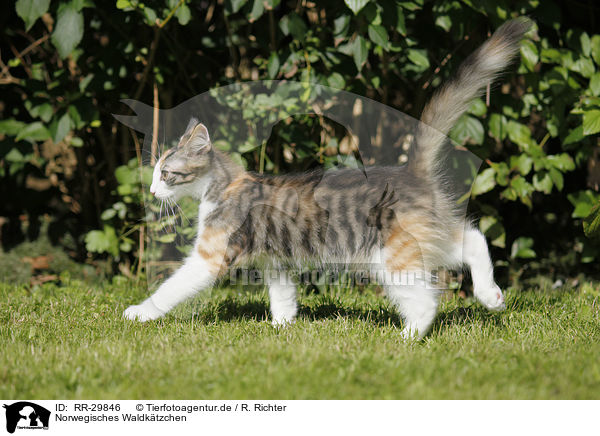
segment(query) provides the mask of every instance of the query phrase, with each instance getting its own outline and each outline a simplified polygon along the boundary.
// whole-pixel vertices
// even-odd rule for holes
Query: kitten
[[[431,277],[426,273],[441,267],[459,267],[465,264],[470,268],[476,298],[489,310],[503,310],[505,306],[503,294],[493,278],[493,269],[485,237],[461,216],[455,202],[443,187],[441,172],[441,150],[448,132],[474,99],[518,54],[520,41],[531,25],[525,18],[506,22],[475,52],[464,61],[454,79],[437,91],[424,110],[421,119],[424,125],[418,130],[408,163],[400,167],[368,167],[364,170],[342,169],[328,173],[326,178],[318,171],[298,175],[268,176],[247,172],[213,147],[206,127],[193,118],[177,146],[165,152],[155,165],[150,192],[160,199],[174,201],[186,195],[200,200],[197,237],[192,252],[179,269],[148,299],[125,310],[124,318],[142,321],[157,319],[199,291],[213,285],[228,269],[259,260],[282,272],[279,277],[266,277],[274,326],[292,323],[297,313],[296,289],[285,268],[302,262],[345,263],[369,262],[384,272],[410,272],[416,278],[409,284],[382,283],[387,295],[405,320],[404,338],[421,338],[430,327],[437,312],[440,293],[430,286]],[[370,184],[361,183],[365,176]]]

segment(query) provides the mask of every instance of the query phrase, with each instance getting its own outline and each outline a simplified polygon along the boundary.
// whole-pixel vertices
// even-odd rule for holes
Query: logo
[[[2,405],[6,410],[6,428],[9,433],[14,433],[16,429],[48,429],[50,416],[51,412],[43,407],[31,402],[22,401],[14,403],[11,405]]]

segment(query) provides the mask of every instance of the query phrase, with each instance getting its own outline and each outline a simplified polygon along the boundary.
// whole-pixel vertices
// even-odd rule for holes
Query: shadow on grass
[[[374,324],[378,326],[386,326],[391,325],[397,327],[401,327],[403,323],[399,314],[395,310],[384,307],[370,308],[350,307],[346,307],[330,302],[325,302],[310,306],[306,306],[300,305],[299,310],[299,315],[311,320],[315,320],[337,318],[351,318],[356,319]]]
[[[233,295],[193,306],[177,317],[183,320],[189,320],[193,319],[204,323],[227,322],[247,320],[264,321],[270,321],[269,303],[259,298],[242,301]],[[402,328],[403,322],[398,312],[386,304],[376,305],[369,304],[364,307],[357,305],[350,306],[340,304],[335,301],[328,300],[317,302],[313,301],[308,304],[299,303],[298,316],[313,321],[327,319],[345,318],[360,320],[378,326],[391,326]],[[477,305],[465,307],[460,307],[447,311],[439,312],[434,321],[433,326],[434,331],[444,326],[477,322],[490,326],[498,326],[502,324],[501,317]]]
[[[452,325],[457,325],[468,324],[476,322],[481,323],[486,326],[493,326],[497,327],[503,325],[502,319],[498,313],[491,312],[480,306],[471,305],[466,307],[458,307],[449,311],[439,312],[436,317],[432,326],[432,331],[436,331],[445,326]]]
[[[193,318],[204,323],[227,322],[243,320],[249,320],[264,321],[269,318],[269,306],[262,300],[241,301],[234,297],[228,296],[228,297],[202,304],[192,304],[178,312],[177,317],[184,320],[190,320]]]
[[[192,302],[183,307],[176,310],[173,315],[180,320],[189,321],[193,319],[204,323],[227,322],[246,320],[265,321],[270,321],[271,317],[268,302],[258,298],[242,301],[235,296],[228,296],[215,300],[211,300],[207,302]],[[332,301],[312,302],[308,304],[299,303],[298,316],[312,321],[324,319],[349,318],[356,319],[382,326],[387,325],[402,327],[402,319],[396,311],[383,305],[379,306],[363,307],[342,305]]]

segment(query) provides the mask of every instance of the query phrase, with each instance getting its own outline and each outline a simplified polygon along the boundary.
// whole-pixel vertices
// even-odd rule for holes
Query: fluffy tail
[[[519,50],[521,40],[532,24],[529,19],[522,17],[506,22],[480,47],[462,63],[455,78],[450,81],[437,91],[425,107],[421,117],[422,122],[417,133],[414,150],[409,161],[409,165],[421,174],[433,175],[437,173],[441,159],[439,152],[448,133],[460,117],[469,107],[473,100],[481,94],[485,86],[496,78],[511,62]]]

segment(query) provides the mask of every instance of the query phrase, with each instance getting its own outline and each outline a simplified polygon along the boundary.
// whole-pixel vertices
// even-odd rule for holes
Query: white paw
[[[150,298],[146,300],[138,305],[133,305],[128,307],[123,313],[123,317],[129,320],[135,321],[144,322],[157,319],[163,316],[166,313],[155,306]]]
[[[406,326],[401,332],[401,336],[403,341],[406,342],[418,341],[423,338],[426,332],[426,330],[422,335],[415,326],[410,327]]]
[[[506,309],[505,299],[500,288],[496,285],[492,286],[494,287],[484,290],[486,291],[475,290],[475,296],[488,310],[493,311],[502,311]]]
[[[275,328],[279,329],[280,328],[285,328],[290,326],[296,321],[293,319],[288,319],[284,317],[280,318],[276,318],[271,321],[271,325]]]
[[[401,337],[404,342],[410,342],[416,339],[416,332],[407,328],[404,328],[401,332]]]

